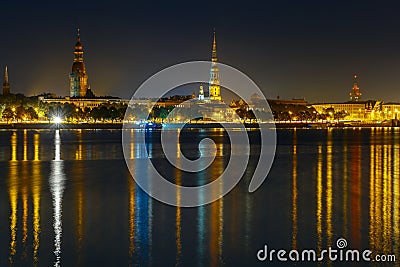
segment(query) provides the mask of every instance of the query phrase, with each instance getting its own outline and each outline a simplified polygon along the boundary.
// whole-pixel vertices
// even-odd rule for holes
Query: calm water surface
[[[395,253],[398,259],[397,265],[391,263],[386,266],[400,266],[400,187],[399,182],[400,146],[400,129],[357,129],[311,130],[278,130],[278,144],[275,162],[265,183],[253,194],[247,192],[248,184],[258,159],[258,132],[248,131],[252,145],[248,171],[238,185],[225,197],[211,204],[195,208],[180,208],[165,205],[147,196],[134,182],[126,166],[122,151],[120,130],[36,130],[0,131],[0,266],[50,266],[54,265],[73,266],[239,266],[268,265],[257,261],[256,252],[266,244],[272,249],[313,248],[319,250],[335,245],[338,238],[345,237],[350,248],[368,249],[380,253]],[[207,135],[217,142],[217,158],[207,171],[190,176],[186,173],[175,170],[165,161],[157,140],[159,132],[149,133],[147,146],[158,169],[179,184],[204,184],[222,172],[229,156],[230,144],[226,134],[220,129],[197,131],[182,136],[180,147],[188,157],[197,158],[196,142]],[[131,146],[131,161],[139,160],[142,154],[140,145],[133,142]],[[135,175],[146,176],[147,170],[140,167]],[[318,265],[344,266],[342,262],[324,263]]]

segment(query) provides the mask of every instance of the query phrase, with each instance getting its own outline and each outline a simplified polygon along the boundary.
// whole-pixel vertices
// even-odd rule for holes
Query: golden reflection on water
[[[393,223],[392,230],[393,228],[392,239],[394,240],[393,251],[400,251],[400,203],[399,205],[400,199],[400,182],[399,169],[400,163],[399,156],[400,152],[399,139],[399,133],[397,128],[396,134],[396,138],[394,142],[393,151],[393,179],[392,183],[393,193]]]
[[[25,258],[27,255],[26,247],[26,243],[28,236],[28,212],[29,214],[28,205],[28,193],[29,179],[30,175],[28,170],[28,166],[27,162],[28,158],[28,148],[27,131],[26,128],[23,132],[23,155],[22,170],[21,174],[20,179],[22,179],[22,188],[21,192],[22,196],[22,232],[23,232],[22,237],[22,243],[23,249],[22,258]]]
[[[130,141],[131,139],[130,148],[130,159],[134,159],[135,157],[135,144],[137,144],[133,141],[134,139],[134,131],[132,128],[130,131]]]
[[[176,192],[176,199],[177,203],[176,210],[175,219],[176,231],[175,235],[176,243],[176,265],[178,265],[181,261],[182,248],[181,233],[181,209],[180,205],[181,201],[181,192],[180,187],[177,187]],[[182,175],[181,171],[179,169],[180,165],[180,161],[178,158],[177,164],[177,168],[175,168],[175,181],[176,185],[181,186],[182,184],[182,179],[181,175]]]
[[[22,196],[22,248],[23,246],[22,258],[25,258],[27,256],[27,252],[26,241],[28,237],[28,211],[29,213],[28,206],[28,187],[29,179],[28,162],[27,164],[28,156],[28,145],[27,130],[24,130],[23,153],[23,162],[21,162],[22,168],[21,174],[19,177],[22,181],[22,188],[21,192]]]
[[[391,184],[389,181],[391,178],[389,162],[390,158],[390,155],[388,155],[388,151],[390,151],[391,145],[384,145],[384,158],[383,171],[384,169],[383,178],[383,215],[384,213],[383,220],[383,251],[386,252],[389,250],[389,246],[391,247],[390,241],[391,233]]]
[[[292,219],[293,223],[292,236],[292,249],[297,249],[297,234],[298,230],[297,213],[297,133],[295,128],[293,135],[293,141],[292,162]]]
[[[348,159],[347,152],[347,146],[344,146],[343,151],[343,160],[344,164],[343,165],[343,183],[342,187],[343,195],[343,203],[342,207],[343,217],[343,236],[347,237],[348,233],[347,229],[348,219],[348,211],[347,207],[348,203],[348,169],[347,165]],[[347,131],[344,133],[347,134]]]
[[[17,239],[16,241],[17,229],[17,223],[18,193],[18,175],[17,154],[17,132],[13,130],[11,137],[11,160],[9,170],[9,182],[8,187],[10,203],[11,212],[10,217],[10,231],[11,235],[10,240],[10,253],[9,258],[10,266],[13,262],[13,258],[16,253]]]
[[[351,192],[350,201],[351,223],[351,242],[354,247],[361,247],[361,196],[362,192],[361,187],[361,145],[353,145],[351,148]],[[361,138],[361,131],[355,131],[355,138]]]
[[[77,140],[78,144],[75,151],[75,160],[78,160],[87,159],[87,155],[88,157],[87,153],[85,158],[83,154],[82,136],[82,129],[78,129],[76,130]]]
[[[131,262],[132,260],[135,249],[135,242],[134,244],[135,238],[135,184],[132,178],[128,177],[129,197],[129,257]]]
[[[18,173],[17,166],[16,164],[12,164],[10,167],[9,180],[9,190],[10,206],[11,210],[10,221],[10,231],[11,235],[10,242],[10,255],[9,259],[11,265],[13,262],[13,256],[14,256],[16,252],[16,248],[17,218],[18,196],[18,192],[17,173]]]
[[[369,140],[368,155],[358,143],[362,141],[362,130],[356,129],[351,132],[351,137],[346,136],[341,153],[342,157],[339,162],[335,157],[341,157],[339,153],[333,150],[332,143],[332,132],[328,131],[325,151],[321,143],[317,148],[316,185],[316,222],[317,246],[319,251],[324,248],[323,240],[326,236],[327,246],[334,245],[335,239],[342,236],[348,239],[353,248],[362,248],[362,226],[368,226],[368,242],[371,250],[377,253],[391,253],[399,251],[400,202],[399,173],[400,157],[399,130],[375,129],[371,130]],[[368,166],[368,182],[364,187],[368,188],[368,202],[363,196],[362,169],[364,165]],[[336,174],[333,169],[333,163],[342,165],[342,175]],[[333,221],[343,220],[342,227],[333,229]],[[293,161],[297,161],[298,151],[294,142],[293,151]],[[339,217],[338,212],[334,211],[334,206],[342,207],[343,217]],[[292,220],[294,228],[298,219],[293,211]],[[293,171],[292,175],[293,185],[298,174]],[[292,189],[292,198],[296,199],[297,192]],[[368,221],[363,220],[363,209],[367,215]],[[388,138],[392,138],[391,143],[386,142]],[[326,164],[326,173],[324,173],[324,164]],[[292,162],[293,167],[299,163]],[[326,163],[323,162],[325,153]],[[341,194],[340,198],[333,197]],[[334,190],[339,190],[338,194]]]
[[[38,261],[38,255],[40,232],[40,220],[41,176],[41,172],[39,158],[39,134],[33,134],[33,157],[32,164],[29,163],[29,149],[30,145],[28,141],[28,133],[26,129],[23,132],[22,153],[22,158],[18,159],[18,131],[13,131],[10,139],[11,151],[11,155],[8,178],[9,178],[8,188],[10,200],[10,252],[9,261],[11,265],[14,261],[14,257],[17,253],[18,233],[18,204],[19,192],[21,195],[21,212],[22,216],[21,229],[21,259],[28,258],[30,246],[26,245],[29,238],[29,228],[30,224],[29,219],[30,213],[32,213],[32,247],[33,265],[36,266]],[[30,209],[30,190],[32,194],[32,212]]]
[[[35,161],[39,161],[40,160],[39,157],[39,135],[40,134],[36,133],[34,135],[34,156],[33,160]]]
[[[326,226],[327,246],[332,246],[332,199],[333,195],[332,182],[332,129],[328,129],[326,147],[327,147],[326,152],[326,165],[327,163],[326,172]]]
[[[127,180],[128,180],[129,196],[129,256],[130,262],[129,266],[132,266],[132,263],[135,251],[135,207],[135,187],[136,185],[132,177],[129,176]],[[130,140],[132,140],[130,146],[130,159],[129,164],[133,164],[136,152],[135,144],[137,144],[133,141],[134,139],[134,131],[132,128],[130,131]]]
[[[375,145],[371,146],[370,157],[370,166],[369,197],[370,201],[369,212],[369,242],[371,246],[371,250],[384,253],[399,252],[399,202],[400,198],[399,189],[399,134],[397,130],[393,132],[385,130],[378,130],[381,132],[371,135],[371,141],[379,141],[388,135],[396,137],[391,144]]]
[[[22,245],[24,249],[23,251],[22,258],[24,258],[27,256],[26,245],[26,241],[28,237],[28,211],[29,213],[28,206],[28,197],[29,175],[27,162],[25,161],[26,159],[25,158],[23,163],[22,161],[22,169],[21,176],[18,178],[22,180],[22,191],[21,189],[22,199],[22,230],[23,234],[22,235]],[[25,142],[25,133],[24,135],[24,147],[27,147],[27,144]],[[24,153],[25,155],[25,150]]]
[[[322,247],[322,236],[323,232],[322,227],[322,217],[323,219],[322,208],[323,197],[322,195],[323,187],[322,182],[323,176],[323,172],[322,167],[323,169],[322,145],[318,145],[318,150],[317,171],[317,188],[316,186],[317,195],[316,202],[317,200],[316,211],[316,225],[318,244],[317,243],[318,251],[321,251]]]
[[[17,132],[15,131],[13,131],[11,137],[11,161],[17,161]]]
[[[35,133],[34,136],[34,159],[32,165],[32,187],[33,209],[33,265],[36,266],[38,261],[38,252],[40,244],[40,233],[41,229],[40,224],[40,210],[41,188],[41,171],[39,159],[39,134]]]
[[[375,223],[376,219],[375,206],[375,168],[376,164],[375,147],[374,145],[371,145],[370,150],[370,173],[369,190],[370,188],[369,195],[370,200],[369,211],[370,222],[369,227],[369,238],[370,248],[375,251],[376,243],[375,245],[376,234]],[[371,142],[375,142],[376,136],[374,139],[374,134],[371,134]]]
[[[211,207],[210,234],[210,244],[211,266],[219,266],[222,261],[222,251],[223,237],[224,219],[223,206],[224,208],[223,198],[218,199],[218,200],[211,203]],[[213,163],[214,165],[212,170],[214,173],[211,177],[218,176],[220,171],[224,168],[222,160],[217,160]],[[222,137],[223,135],[222,129],[217,130],[219,133],[216,137],[216,143],[221,144],[223,143]],[[223,181],[221,180],[218,187],[214,193],[221,195],[223,188]],[[219,148],[222,152],[223,147]]]

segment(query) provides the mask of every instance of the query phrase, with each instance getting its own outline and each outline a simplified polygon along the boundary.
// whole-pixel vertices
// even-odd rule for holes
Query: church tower
[[[77,39],[77,43],[75,45],[74,57],[74,61],[72,67],[72,71],[69,76],[70,80],[70,97],[87,97],[88,84],[87,83],[88,77],[83,59],[83,49],[82,45],[80,41],[80,30],[78,29]]]
[[[10,87],[8,73],[8,68],[6,65],[4,75],[3,91],[3,95],[7,95],[10,94]]]
[[[360,101],[361,99],[362,94],[361,93],[358,86],[358,81],[357,83],[358,76],[356,75],[354,75],[354,83],[352,89],[350,93],[350,101]]]
[[[213,100],[219,100],[221,101],[220,89],[220,85],[219,72],[217,64],[217,54],[216,39],[216,35],[214,30],[213,44],[212,49],[212,64],[210,73],[209,88],[209,98]]]

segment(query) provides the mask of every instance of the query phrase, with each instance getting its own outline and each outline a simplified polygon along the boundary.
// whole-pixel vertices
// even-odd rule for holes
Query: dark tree
[[[10,107],[6,107],[8,108],[5,108],[2,114],[2,117],[7,120],[7,124],[10,120],[14,119],[15,115],[15,114]]]
[[[33,107],[29,107],[26,111],[27,117],[30,121],[35,120],[39,119],[38,118],[38,115],[34,108]]]

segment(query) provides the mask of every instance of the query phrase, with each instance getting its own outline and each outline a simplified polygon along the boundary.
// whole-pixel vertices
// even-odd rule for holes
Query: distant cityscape
[[[257,122],[256,112],[271,112],[259,108],[260,96],[254,93],[248,101],[241,99],[234,99],[228,104],[231,109],[227,110],[221,95],[220,77],[218,68],[217,45],[216,32],[213,33],[210,76],[208,85],[200,85],[192,95],[178,95],[156,99],[136,99],[128,100],[113,96],[96,96],[88,82],[88,75],[83,56],[84,52],[79,28],[78,29],[71,72],[69,76],[69,96],[59,97],[52,93],[44,93],[33,96],[27,96],[13,92],[10,84],[8,67],[6,66],[4,72],[4,81],[0,98],[0,123],[31,123],[59,121],[67,123],[94,123],[98,122],[119,123],[123,122],[126,108],[135,109],[136,114],[148,114],[147,121],[164,122],[170,112],[175,108],[186,109],[191,112],[183,112],[177,121],[182,122],[192,121],[194,115],[196,122],[210,122],[209,118],[218,114],[220,120],[228,122],[235,122],[235,113],[244,122]],[[399,118],[400,103],[385,102],[376,100],[363,100],[358,80],[358,75],[354,75],[354,82],[349,94],[349,100],[341,103],[309,103],[304,99],[267,99],[275,122],[288,123],[304,122],[333,123],[352,123],[396,125]],[[131,117],[126,119],[133,121],[138,118]],[[196,114],[192,113],[196,104]]]

